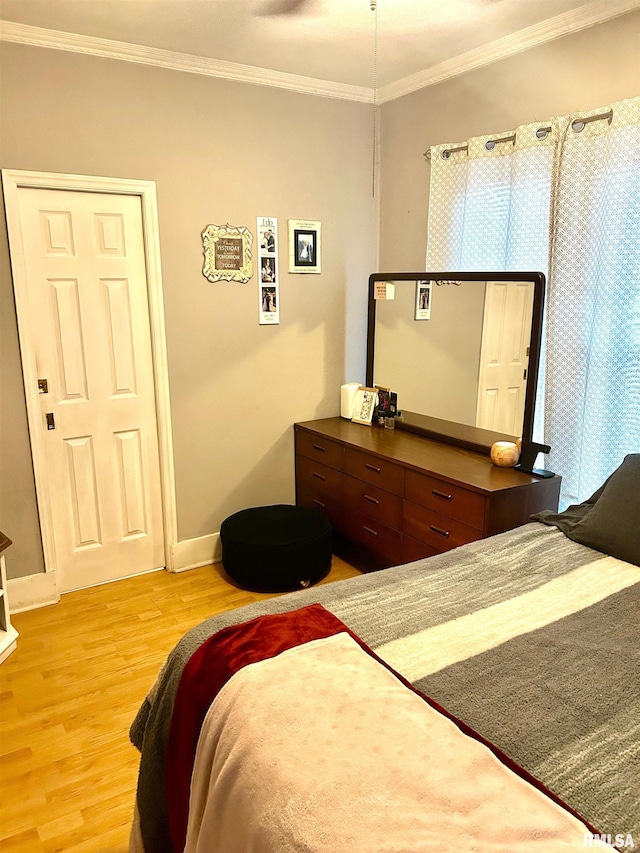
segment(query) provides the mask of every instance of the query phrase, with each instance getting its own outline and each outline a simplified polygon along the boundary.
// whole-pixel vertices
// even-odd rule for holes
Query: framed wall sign
[[[202,235],[204,260],[203,275],[212,282],[223,280],[245,283],[249,281],[253,275],[252,252],[253,234],[245,227],[234,227],[227,224],[223,226],[209,225],[203,230]]]
[[[321,273],[321,223],[317,221],[289,220],[289,273]]]

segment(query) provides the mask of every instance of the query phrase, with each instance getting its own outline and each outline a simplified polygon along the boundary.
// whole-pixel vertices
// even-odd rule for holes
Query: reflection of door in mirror
[[[485,282],[466,281],[460,286],[432,283],[429,320],[415,319],[416,282],[396,281],[394,298],[376,301],[376,333],[374,383],[398,392],[398,406],[402,410],[474,426],[477,412],[477,399],[484,301]]]
[[[510,435],[519,436],[522,428],[525,401],[534,286],[532,282],[487,281],[485,295],[485,305],[480,362],[476,426]]]

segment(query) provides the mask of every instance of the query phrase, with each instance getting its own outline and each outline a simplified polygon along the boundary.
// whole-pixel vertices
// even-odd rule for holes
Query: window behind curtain
[[[433,146],[427,248],[427,270],[540,270],[548,276],[547,301],[534,439],[552,445],[545,464],[563,476],[561,506],[583,500],[596,490],[627,453],[640,451],[640,97],[580,116],[600,115],[611,110],[612,119],[587,122],[580,134],[571,129],[575,116],[560,117],[501,135],[469,139],[464,150],[442,157],[443,153],[462,144]],[[490,151],[486,142],[497,141]],[[500,142],[506,135],[516,140]]]

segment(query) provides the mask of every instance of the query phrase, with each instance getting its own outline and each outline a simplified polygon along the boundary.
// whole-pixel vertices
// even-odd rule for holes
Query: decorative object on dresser
[[[398,413],[397,400],[397,394],[389,389],[376,386],[378,398],[375,412],[374,413],[374,422],[381,426],[388,426],[387,421],[393,422]]]
[[[350,382],[342,385],[340,398],[341,408],[341,417],[351,420],[353,414],[356,393],[360,387],[360,382]]]
[[[375,428],[366,431],[340,417],[295,424],[296,503],[300,505],[317,508],[327,513],[335,532],[345,541],[362,549],[380,566],[396,565],[436,554],[525,524],[531,514],[546,509],[557,510],[561,477],[541,479],[511,469],[494,467],[488,455],[437,442],[408,432]]]
[[[513,467],[517,464],[520,454],[520,450],[515,442],[505,441],[498,441],[493,444],[490,453],[490,457],[493,464],[499,467]]]
[[[7,581],[4,551],[12,544],[10,539],[0,531],[0,663],[4,660],[15,650],[18,633],[11,624],[10,617],[9,606],[7,598]]]
[[[537,477],[544,478],[553,477],[554,473],[551,471],[534,467],[538,454],[541,453],[547,454],[551,450],[550,446],[533,442],[528,442],[520,447],[520,459],[518,465],[516,466],[517,470],[527,473],[532,474]]]
[[[376,389],[363,386],[360,386],[355,393],[352,422],[371,426],[373,417],[378,399],[378,394]]]

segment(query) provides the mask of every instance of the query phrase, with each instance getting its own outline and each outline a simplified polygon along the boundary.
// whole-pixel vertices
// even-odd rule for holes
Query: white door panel
[[[521,436],[526,392],[526,379],[528,367],[528,350],[531,332],[531,318],[534,290],[533,284],[529,282],[487,282],[478,395],[477,426],[512,436]]]
[[[62,591],[164,566],[164,551],[158,444],[141,204],[138,196],[25,188],[18,191],[35,358],[39,377],[48,380],[48,393],[40,395],[49,496],[54,530],[56,566],[60,573]],[[46,413],[55,418],[55,429],[47,430]]]

